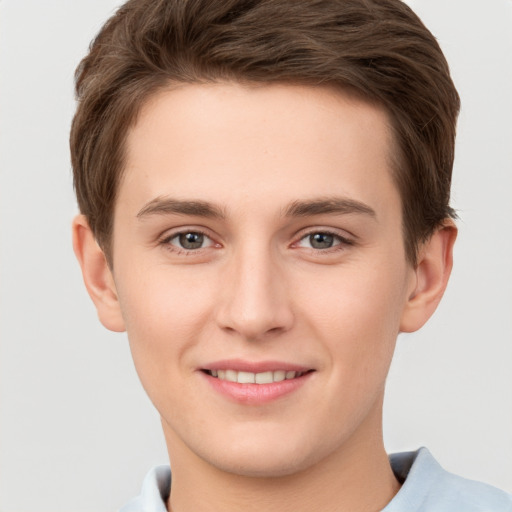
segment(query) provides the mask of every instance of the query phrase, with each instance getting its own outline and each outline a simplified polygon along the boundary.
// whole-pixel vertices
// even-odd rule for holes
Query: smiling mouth
[[[313,371],[314,370],[300,371],[289,371],[283,370],[267,371],[258,373],[254,373],[245,371],[239,371],[230,369],[222,370],[202,370],[207,374],[217,379],[232,382],[243,384],[269,384],[282,381],[296,379]]]

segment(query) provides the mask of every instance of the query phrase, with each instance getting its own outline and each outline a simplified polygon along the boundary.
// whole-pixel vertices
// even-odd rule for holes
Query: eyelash
[[[331,230],[325,229],[315,229],[307,232],[303,234],[298,241],[293,244],[296,248],[301,242],[306,240],[315,235],[325,235],[333,237],[335,241],[334,245],[331,247],[321,249],[312,247],[306,247],[304,248],[317,254],[333,254],[331,253],[345,250],[347,246],[351,246],[354,245],[354,241],[335,232]]]
[[[188,230],[182,230],[163,237],[158,243],[166,248],[166,249],[179,255],[182,254],[186,255],[199,254],[204,250],[214,246],[220,247],[220,244],[216,243],[205,231],[198,229],[192,229]],[[345,250],[346,247],[354,245],[354,241],[330,230],[320,230],[316,229],[302,234],[298,241],[293,243],[291,246],[297,248],[301,242],[315,235],[324,235],[331,236],[336,240],[332,247],[323,248],[305,247],[304,248],[318,254],[330,254],[334,252]],[[183,235],[190,235],[201,235],[210,241],[209,245],[205,247],[199,247],[195,249],[187,249],[171,243],[171,241]]]
[[[188,230],[186,229],[166,235],[159,241],[159,244],[163,246],[168,250],[179,255],[182,254],[186,255],[197,254],[202,253],[204,249],[206,249],[212,246],[218,245],[205,231],[198,229],[192,229]],[[211,244],[206,247],[200,247],[196,249],[187,249],[171,243],[172,240],[176,239],[182,235],[201,235],[206,239],[210,240]]]

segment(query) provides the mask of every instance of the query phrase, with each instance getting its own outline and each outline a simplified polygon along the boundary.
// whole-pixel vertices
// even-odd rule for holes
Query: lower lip
[[[214,390],[235,402],[252,405],[258,405],[268,403],[295,392],[309,380],[313,372],[309,372],[299,377],[271,383],[267,384],[244,384],[218,379],[206,373],[200,372]]]

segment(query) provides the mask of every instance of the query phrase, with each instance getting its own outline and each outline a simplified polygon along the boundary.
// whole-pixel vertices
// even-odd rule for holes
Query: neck
[[[398,491],[400,486],[393,474],[382,440],[381,417],[381,406],[377,412],[379,429],[362,427],[338,450],[308,469],[290,475],[278,477],[248,477],[222,471],[195,455],[164,426],[165,435],[171,457],[173,478],[168,508],[169,512],[237,512],[241,510],[248,512],[304,512],[314,510],[326,512],[376,512],[383,509]]]

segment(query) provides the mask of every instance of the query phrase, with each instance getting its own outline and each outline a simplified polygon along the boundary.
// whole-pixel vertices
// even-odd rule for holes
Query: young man
[[[233,511],[237,510],[298,511],[512,511],[512,498],[501,491],[445,473],[426,450],[387,457],[382,440],[382,406],[385,382],[398,333],[418,330],[435,311],[448,281],[456,232],[449,197],[458,97],[437,42],[415,15],[399,0],[254,1],[130,0],[106,23],[77,71],[78,107],[70,136],[76,190],[81,213],[73,222],[74,248],[101,322],[110,330],[127,331],[135,364],[143,385],[161,416],[172,469],[161,467],[148,474],[142,494],[122,511]]]

